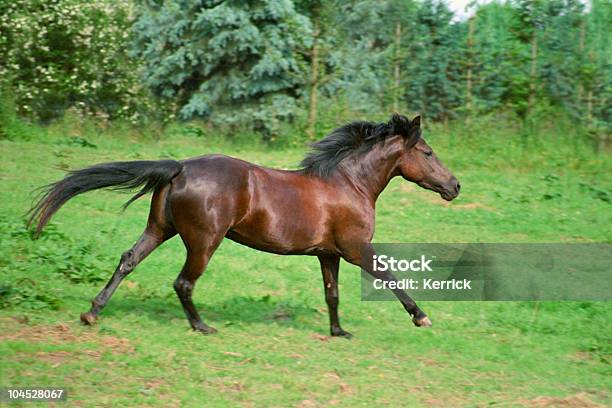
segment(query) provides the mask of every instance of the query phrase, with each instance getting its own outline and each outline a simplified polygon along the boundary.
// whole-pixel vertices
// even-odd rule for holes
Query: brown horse
[[[404,116],[394,114],[389,123],[353,122],[333,131],[330,135],[313,145],[313,150],[302,162],[302,169],[293,171],[271,169],[222,155],[208,155],[181,161],[139,161],[106,163],[71,172],[63,179],[46,187],[45,194],[32,209],[30,222],[36,221],[38,234],[55,212],[68,200],[78,194],[99,188],[128,189],[142,188],[126,205],[147,192],[154,192],[146,228],[136,244],[121,256],[121,260],[109,282],[93,301],[91,309],[80,317],[85,324],[93,324],[119,284],[144,258],[165,241],[179,234],[187,249],[187,260],[173,285],[192,328],[206,334],[217,331],[202,321],[192,301],[192,290],[224,237],[258,250],[280,254],[314,255],[318,257],[323,275],[325,296],[329,311],[331,335],[351,337],[340,325],[338,314],[338,276],[340,257],[355,265],[362,265],[362,259],[371,259],[373,249],[370,242],[374,232],[375,201],[393,177],[399,176],[438,193],[449,202],[459,194],[460,186],[456,178],[441,164],[432,150],[421,137],[420,117],[410,121]],[[429,318],[403,290],[393,291],[417,326],[431,326]],[[389,273],[367,269],[370,262],[364,262],[364,267],[375,277],[388,281],[396,279]]]

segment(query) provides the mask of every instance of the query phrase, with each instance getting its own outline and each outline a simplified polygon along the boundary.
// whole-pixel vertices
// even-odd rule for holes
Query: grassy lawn
[[[343,262],[339,273],[342,325],[356,336],[350,341],[328,337],[328,321],[318,261],[311,257],[284,257],[258,252],[225,240],[195,290],[194,300],[205,320],[220,332],[207,338],[190,330],[172,286],[186,254],[179,238],[172,239],[146,259],[120,287],[94,327],[81,327],[78,317],[112,274],[121,253],[131,246],[145,226],[149,199],[140,199],[124,213],[117,212],[126,195],[99,191],[75,198],[59,212],[42,238],[34,242],[24,227],[24,212],[30,207],[32,188],[62,177],[63,169],[80,167],[103,161],[189,157],[217,151],[273,167],[295,167],[305,151],[293,146],[281,150],[178,135],[157,141],[98,136],[81,139],[57,137],[22,142],[0,141],[0,234],[0,300],[0,386],[67,386],[68,402],[57,406],[279,406],[471,406],[609,406],[612,402],[612,371],[610,367],[612,304],[604,302],[421,302],[435,325],[430,329],[416,329],[398,302],[360,302],[359,269]],[[375,242],[610,242],[612,238],[610,198],[612,167],[609,156],[574,155],[546,150],[480,150],[476,144],[455,145],[451,139],[431,139],[433,147],[462,183],[462,195],[453,203],[396,178],[378,200]]]

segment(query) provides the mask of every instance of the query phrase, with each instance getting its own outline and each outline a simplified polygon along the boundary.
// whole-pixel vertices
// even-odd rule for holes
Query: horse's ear
[[[421,136],[421,129],[420,125],[421,117],[417,115],[409,124],[408,134],[406,138],[408,148],[414,146],[419,140]]]

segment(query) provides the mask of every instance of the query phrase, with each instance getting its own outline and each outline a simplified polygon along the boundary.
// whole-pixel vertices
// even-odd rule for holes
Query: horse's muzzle
[[[447,201],[451,201],[456,198],[459,194],[461,186],[457,179],[453,177],[450,182],[441,188],[440,193],[442,198]]]

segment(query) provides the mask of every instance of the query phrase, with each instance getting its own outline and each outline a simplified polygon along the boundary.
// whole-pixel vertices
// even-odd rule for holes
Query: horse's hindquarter
[[[212,155],[187,160],[183,162],[183,171],[173,180],[169,199],[173,221],[177,230],[181,236],[199,234],[225,233],[230,226],[243,216],[248,206],[248,184],[249,164],[243,161],[220,155]]]

